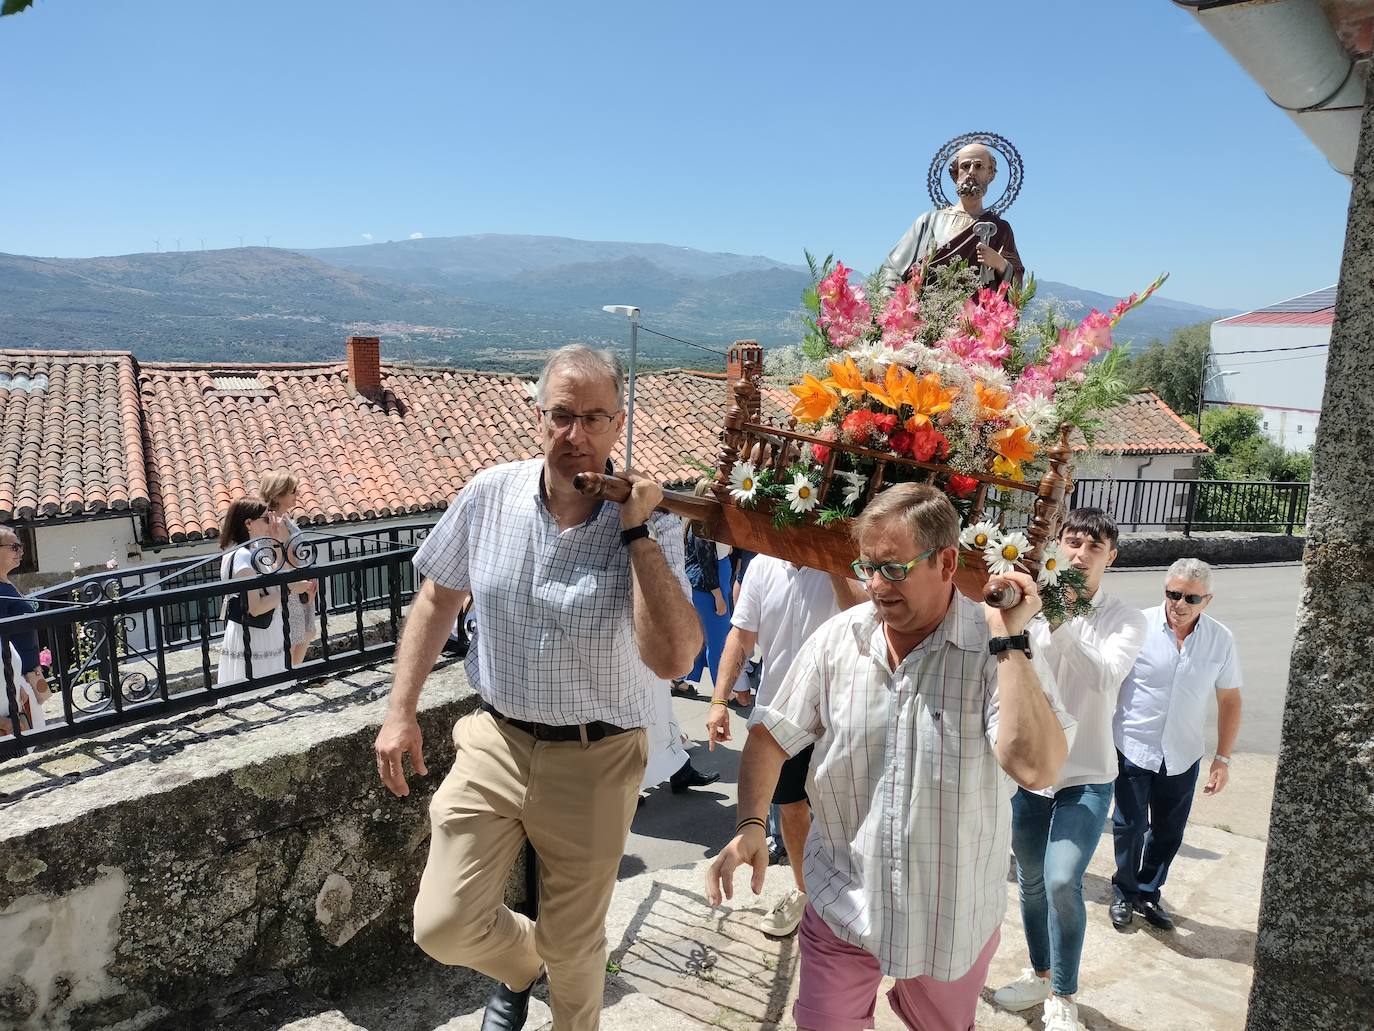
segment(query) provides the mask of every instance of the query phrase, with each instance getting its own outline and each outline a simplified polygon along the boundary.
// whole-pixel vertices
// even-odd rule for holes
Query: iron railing
[[[431,527],[418,524],[350,536],[303,531],[284,544],[265,538],[248,543],[255,575],[231,580],[220,580],[221,554],[99,573],[64,583],[30,596],[39,606],[35,613],[0,619],[0,676],[11,717],[21,711],[15,689],[9,638],[33,630],[52,657],[45,674],[62,710],[45,729],[31,729],[11,718],[16,730],[0,747],[0,756],[49,742],[92,734],[108,727],[215,704],[221,697],[316,678],[385,660],[394,654],[403,612],[417,586],[411,558]],[[283,616],[290,586],[304,580],[315,580],[318,635],[315,657],[291,664],[288,619],[281,619],[285,669],[255,672],[247,649],[245,678],[218,684],[212,645],[224,636],[222,613],[228,595],[236,594],[246,602],[249,590],[270,589],[280,592]],[[266,630],[252,631],[259,641]]]
[[[1098,506],[1113,516],[1123,533],[1157,529],[1183,532],[1186,536],[1195,531],[1243,530],[1294,535],[1305,527],[1310,489],[1308,482],[1223,481],[1213,480],[1086,479],[1076,481],[1069,502],[1070,507]]]

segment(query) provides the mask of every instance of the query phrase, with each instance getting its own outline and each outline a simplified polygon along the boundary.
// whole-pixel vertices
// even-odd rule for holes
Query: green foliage
[[[825,527],[850,517],[851,513],[845,507],[827,507],[816,512],[815,521],[818,526]]]
[[[1092,611],[1092,603],[1090,598],[1086,596],[1086,579],[1082,572],[1071,567],[1066,567],[1060,573],[1057,583],[1053,586],[1042,586],[1038,589],[1041,596],[1043,614],[1053,624],[1058,625],[1078,615],[1086,615]],[[1075,601],[1070,605],[1065,598],[1066,591],[1074,591]]]
[[[1061,394],[1061,400],[1055,410],[1060,423],[1072,423],[1079,428],[1088,444],[1092,445],[1102,422],[1101,414],[1126,402],[1128,393],[1125,381],[1127,359],[1123,348],[1115,347],[1100,360],[1090,363],[1085,370],[1085,380],[1074,391]]]
[[[1203,322],[1176,330],[1167,343],[1155,340],[1132,358],[1125,376],[1129,388],[1133,390],[1152,389],[1175,411],[1186,418],[1192,417],[1195,425],[1200,383],[1204,363],[1210,351],[1210,323]]]
[[[17,14],[22,12],[31,6],[36,0],[4,0],[3,4],[0,8],[0,16],[5,16]]]
[[[1311,456],[1309,452],[1285,450],[1263,434],[1260,412],[1252,408],[1229,406],[1206,411],[1204,416],[1202,437],[1214,453],[1201,457],[1199,472],[1200,478],[1220,480],[1255,480],[1281,482],[1305,482],[1311,479]]]

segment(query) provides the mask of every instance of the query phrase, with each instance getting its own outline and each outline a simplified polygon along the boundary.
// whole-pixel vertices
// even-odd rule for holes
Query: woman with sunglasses
[[[14,616],[27,615],[36,610],[36,605],[25,597],[8,577],[23,563],[24,547],[15,530],[7,526],[0,526],[0,619]],[[27,710],[40,706],[49,697],[50,692],[39,661],[40,648],[37,633],[31,630],[14,636],[9,640],[19,658],[19,667],[14,672],[30,690],[26,694],[30,700]],[[26,710],[25,717],[30,719],[34,714]]]
[[[1115,786],[1114,833],[1116,865],[1109,916],[1117,929],[1130,925],[1135,911],[1160,930],[1172,930],[1174,921],[1161,902],[1160,891],[1182,842],[1205,749],[1205,723],[1210,695],[1218,701],[1217,743],[1204,793],[1211,795],[1223,790],[1229,778],[1230,757],[1241,722],[1241,671],[1231,631],[1204,612],[1213,597],[1213,570],[1198,559],[1178,559],[1167,571],[1163,604],[1145,611],[1147,629],[1144,647],[1122,688],[1113,725],[1119,768]]]

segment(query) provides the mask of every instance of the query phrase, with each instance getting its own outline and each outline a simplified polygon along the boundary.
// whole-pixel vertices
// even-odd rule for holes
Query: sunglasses
[[[1192,607],[1200,604],[1205,600],[1212,596],[1209,594],[1202,595],[1198,594],[1185,594],[1181,592],[1166,589],[1164,593],[1167,599],[1176,602],[1182,600]]]
[[[878,574],[890,582],[900,582],[906,579],[909,571],[917,564],[932,555],[936,549],[930,548],[907,563],[893,562],[879,564],[860,559],[851,563],[851,568],[861,581],[866,582]]]

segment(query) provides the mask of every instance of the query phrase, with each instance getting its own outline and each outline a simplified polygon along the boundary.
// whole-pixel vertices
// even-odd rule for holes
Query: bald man
[[[946,208],[929,211],[919,216],[888,256],[881,269],[883,284],[889,289],[927,268],[948,264],[959,257],[982,270],[982,285],[996,288],[1007,282],[1019,288],[1024,271],[1010,224],[983,206],[984,195],[997,173],[996,157],[988,148],[980,144],[970,144],[960,149],[950,161],[948,172],[956,187],[958,202]],[[978,223],[988,223],[994,228],[991,236],[985,244],[973,230]]]

